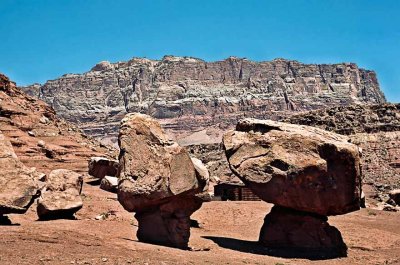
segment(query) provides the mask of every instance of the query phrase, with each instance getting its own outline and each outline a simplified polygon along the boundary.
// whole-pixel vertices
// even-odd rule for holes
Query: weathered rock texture
[[[88,165],[89,170],[88,171],[89,175],[99,179],[103,179],[106,176],[113,176],[113,177],[117,176],[118,170],[118,161],[102,157],[92,157]]]
[[[265,217],[264,224],[261,230],[259,241],[267,247],[275,249],[285,249],[289,251],[312,252],[322,256],[341,256],[346,255],[347,248],[338,230],[327,223],[327,216],[343,214],[360,209],[361,185],[361,173],[359,147],[348,142],[347,137],[316,128],[266,120],[244,119],[237,124],[235,131],[227,132],[223,138],[223,143],[230,168],[251,190],[263,200],[275,204],[271,212]]]
[[[53,170],[46,178],[46,183],[37,204],[37,213],[40,219],[72,218],[75,213],[83,207],[82,197],[80,196],[82,188],[83,180],[83,176],[70,170],[59,169],[57,170]]]
[[[83,134],[78,128],[56,117],[54,110],[44,102],[36,99],[25,94],[19,89],[5,76],[0,73],[0,128],[6,138],[9,139],[19,159],[28,167],[36,167],[38,171],[48,174],[51,170],[59,168],[67,168],[82,173],[87,173],[87,161],[94,156],[110,156],[114,155],[114,150],[104,146]]]
[[[119,135],[120,155],[119,159],[120,169],[118,193],[118,199],[125,209],[131,212],[136,212],[135,216],[140,224],[137,234],[139,240],[146,242],[154,243],[187,249],[190,232],[190,215],[201,207],[202,199],[197,196],[207,188],[208,180],[204,174],[199,174],[186,150],[168,138],[157,121],[146,115],[140,114],[128,114],[122,121]]]
[[[362,106],[360,105],[332,108],[295,115],[285,120],[287,122],[312,126],[319,127],[326,130],[348,135],[352,143],[356,144],[362,148],[362,159],[363,182],[373,187],[374,192],[367,194],[367,200],[373,201],[375,198],[379,201],[386,201],[388,198],[388,192],[392,189],[400,189],[400,104],[382,104],[380,105]]]
[[[326,216],[347,213],[359,209],[361,192],[361,177],[359,151],[357,146],[348,142],[346,137],[315,128],[265,120],[246,119],[239,122],[235,131],[230,131],[224,135],[223,142],[231,170],[263,200],[285,207]]]
[[[359,103],[381,103],[386,101],[379,87],[376,74],[372,71],[362,69],[353,63],[329,64],[307,64],[281,59],[264,62],[258,62],[232,57],[222,61],[208,62],[196,58],[165,56],[161,61],[135,58],[129,61],[116,63],[102,62],[83,74],[69,74],[47,82],[41,86],[37,84],[22,89],[30,94],[42,99],[53,107],[59,116],[76,123],[87,133],[93,136],[116,139],[119,122],[127,112],[142,112],[159,119],[166,129],[171,130],[183,143],[208,143],[220,140],[221,130],[236,124],[237,120],[245,117],[266,118],[275,118],[288,115],[294,111],[308,110]]]
[[[39,186],[37,182],[39,175],[34,168],[27,168],[20,162],[13,149],[10,142],[8,141],[0,131],[0,219],[3,214],[17,213],[24,214],[34,201],[35,198],[40,195]]]

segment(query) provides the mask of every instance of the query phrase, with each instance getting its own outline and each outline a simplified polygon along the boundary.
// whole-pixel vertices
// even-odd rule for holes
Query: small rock
[[[115,177],[117,175],[119,162],[115,160],[111,160],[107,158],[101,157],[92,157],[88,165],[89,169],[88,173],[92,176],[97,178],[100,179],[104,178],[106,176],[111,176]]]
[[[100,187],[100,188],[106,191],[112,192],[115,193],[117,192],[118,183],[118,179],[119,178],[110,176],[106,176],[101,180]]]
[[[394,190],[393,190],[389,192],[389,196],[396,204],[400,206],[400,189],[396,189]]]
[[[28,135],[32,137],[35,137],[35,133],[32,131],[28,131]]]
[[[40,121],[40,123],[44,124],[48,124],[50,122],[48,118],[44,116],[42,116],[39,121]]]
[[[39,140],[37,145],[40,147],[44,148],[45,146],[45,142],[43,140]]]

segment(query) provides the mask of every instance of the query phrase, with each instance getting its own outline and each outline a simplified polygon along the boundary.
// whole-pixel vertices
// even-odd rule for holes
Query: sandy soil
[[[83,192],[85,206],[77,215],[77,220],[37,221],[36,208],[34,204],[25,215],[10,215],[13,226],[0,226],[0,264],[168,264],[331,264],[400,264],[400,213],[385,212],[366,209],[349,214],[330,218],[330,224],[336,226],[342,233],[344,239],[348,246],[348,257],[328,260],[315,260],[275,257],[256,243],[265,214],[270,210],[272,205],[262,202],[208,202],[191,217],[200,223],[200,228],[192,228],[190,243],[192,252],[138,242],[136,237],[137,223],[132,214],[125,211],[119,204],[114,194],[103,191],[96,186],[85,184]],[[108,214],[106,220],[95,220],[95,216]]]

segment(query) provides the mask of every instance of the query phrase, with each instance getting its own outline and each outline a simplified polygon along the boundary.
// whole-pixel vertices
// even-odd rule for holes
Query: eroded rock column
[[[168,138],[157,121],[146,115],[140,114],[128,114],[122,121],[119,137],[120,153],[119,159],[120,169],[118,192],[118,199],[125,209],[131,212],[136,212],[135,217],[139,223],[137,236],[140,241],[182,248],[187,248],[190,234],[190,215],[195,211],[200,208],[203,201],[202,195],[207,188],[208,182],[208,176],[196,170],[186,150]]]

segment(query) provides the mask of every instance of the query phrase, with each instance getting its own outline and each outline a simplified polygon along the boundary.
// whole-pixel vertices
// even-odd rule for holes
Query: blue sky
[[[325,0],[282,0],[276,1],[234,0],[204,0],[198,1],[180,0],[148,1],[112,0],[0,0],[0,70],[21,85],[53,79],[66,73],[81,73],[90,69],[93,65],[102,60],[117,61],[124,61],[134,57],[143,57],[158,59],[167,54],[172,55],[199,57],[208,61],[220,60],[232,55],[259,61],[268,60],[280,57],[297,60],[307,63],[323,63],[354,62],[364,68],[376,70],[381,86],[390,102],[400,102],[400,1],[394,0],[377,1],[367,0]]]

